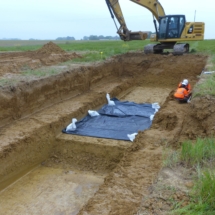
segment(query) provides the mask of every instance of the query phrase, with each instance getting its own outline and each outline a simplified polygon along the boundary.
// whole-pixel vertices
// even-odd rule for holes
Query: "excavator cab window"
[[[169,16],[168,23],[167,38],[178,38],[179,30],[179,17],[171,16],[170,18]]]
[[[166,37],[167,25],[168,21],[168,17],[162,17],[159,21],[160,25],[159,26],[159,39],[165,39]]]
[[[165,16],[160,18],[159,23],[159,31],[158,33],[159,39],[167,39],[176,38],[180,38],[180,37],[185,25],[185,16],[183,15],[168,15],[170,16]]]
[[[180,16],[179,27],[179,35],[180,37],[183,30],[184,30],[185,24],[185,17],[184,16]]]

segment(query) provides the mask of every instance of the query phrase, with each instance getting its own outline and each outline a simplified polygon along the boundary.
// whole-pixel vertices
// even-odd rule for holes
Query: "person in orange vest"
[[[180,82],[176,91],[174,94],[174,96],[178,101],[185,102],[189,102],[189,100],[191,97],[191,87],[188,80],[186,79],[185,79],[181,82]]]

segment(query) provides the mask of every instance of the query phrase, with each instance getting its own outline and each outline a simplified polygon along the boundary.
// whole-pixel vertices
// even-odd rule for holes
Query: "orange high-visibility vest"
[[[188,91],[184,88],[178,88],[174,94],[175,99],[176,98],[183,99],[189,95]]]
[[[191,85],[188,83],[187,87],[186,85],[185,88],[188,92],[189,94],[191,91]],[[182,82],[180,82],[178,86],[179,89],[182,85]]]

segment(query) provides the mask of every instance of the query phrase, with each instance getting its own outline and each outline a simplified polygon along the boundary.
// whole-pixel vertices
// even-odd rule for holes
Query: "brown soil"
[[[44,66],[48,66],[53,65],[70,60],[74,59],[75,58],[80,58],[81,56],[75,53],[68,53],[63,50],[58,46],[52,42],[46,43],[43,47],[38,50],[34,51],[19,52],[1,53],[0,56],[0,62],[1,66],[0,71],[0,78],[5,75],[9,73],[16,74],[16,73],[20,73],[21,70],[31,69],[35,69]]]
[[[165,215],[173,209],[180,205],[185,206],[192,202],[192,200],[189,195],[189,190],[194,186],[193,179],[196,172],[192,169],[187,169],[180,166],[172,168],[163,168],[158,175],[156,182],[149,188],[149,195],[143,197],[139,210],[139,214],[148,214],[153,215],[157,214],[161,215]]]
[[[199,76],[206,62],[206,57],[199,55],[169,56],[155,55],[145,55],[141,53],[129,53],[109,59],[102,63],[77,68],[51,77],[29,82],[20,83],[13,87],[9,86],[2,88],[0,92],[0,134],[1,138],[0,147],[0,183],[7,185],[6,181],[25,172],[33,166],[43,162],[44,166],[54,166],[53,162],[59,164],[64,168],[68,168],[73,165],[83,171],[93,171],[96,175],[98,171],[108,174],[99,189],[77,214],[82,215],[111,214],[122,215],[145,214],[165,214],[172,207],[167,197],[160,201],[154,192],[156,187],[151,187],[155,181],[162,166],[162,153],[164,145],[179,147],[181,142],[185,139],[193,139],[200,135],[205,136],[210,135],[214,130],[215,107],[213,99],[209,98],[193,99],[190,104],[180,104],[172,98],[172,94],[179,81],[185,78],[189,79],[192,86],[199,80]],[[105,95],[108,91],[114,97],[132,100],[136,102],[158,102],[163,105],[155,117],[151,129],[139,133],[134,142],[115,141],[109,140],[105,142],[96,138],[85,138],[83,142],[80,137],[72,138],[59,135],[64,127],[70,122],[72,117],[81,118],[90,109],[95,109],[106,103]],[[173,193],[176,199],[185,199],[189,201],[183,191]],[[52,51],[41,51],[41,56]],[[61,214],[67,214],[67,209],[65,209]],[[15,56],[15,63],[20,62]],[[166,202],[167,207],[158,205],[165,205],[162,201]],[[60,53],[61,57],[68,54]],[[7,72],[12,71],[8,68]]]
[[[60,47],[56,45],[52,42],[48,42],[50,43],[45,44],[43,47],[36,51],[36,54],[42,54],[49,55],[53,53],[54,54],[65,54],[66,52],[60,48]]]

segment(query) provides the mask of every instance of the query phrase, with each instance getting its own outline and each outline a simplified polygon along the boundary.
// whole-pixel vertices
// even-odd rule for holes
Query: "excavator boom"
[[[165,12],[162,6],[158,0],[129,0],[135,3],[144,7],[150,11],[157,20],[158,21],[159,21],[159,17],[164,16],[165,16]]]
[[[117,19],[121,27],[117,28],[117,32],[122,40],[126,41],[135,40],[144,40],[147,38],[148,34],[145,32],[137,31],[139,32],[132,32],[127,28],[125,20],[123,16],[123,14],[118,0],[106,0],[107,5],[111,14],[111,16],[114,20],[114,14]]]

